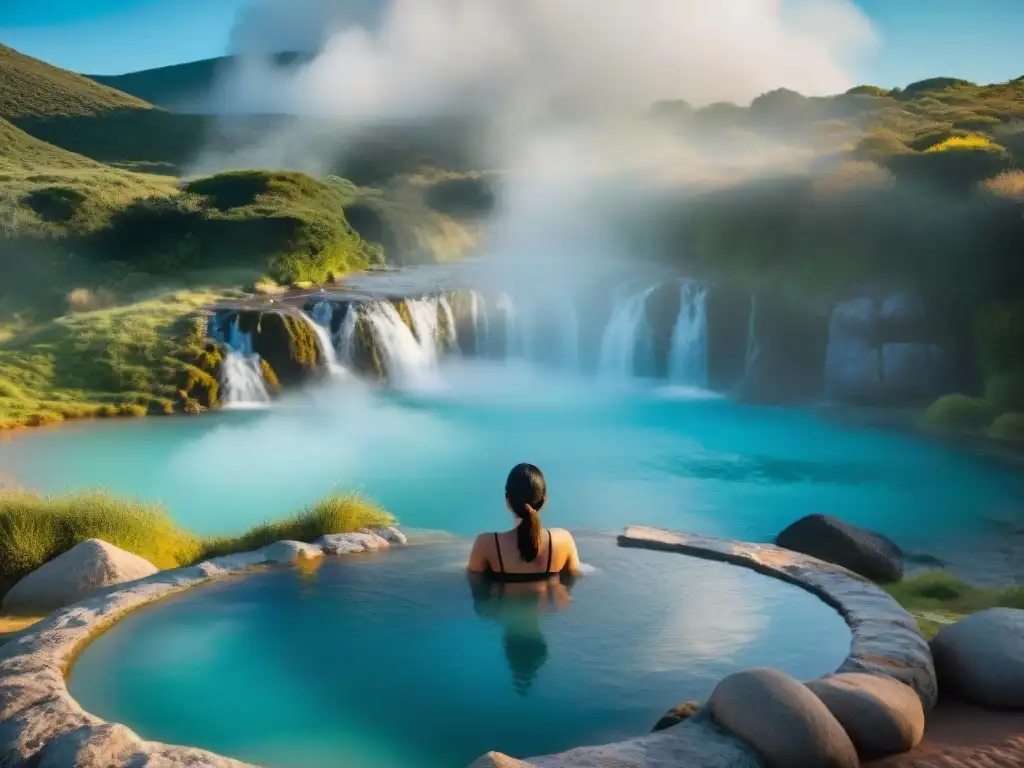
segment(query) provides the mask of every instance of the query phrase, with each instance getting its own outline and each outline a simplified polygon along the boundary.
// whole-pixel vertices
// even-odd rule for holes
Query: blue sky
[[[42,59],[73,70],[95,74],[112,74],[223,55],[234,18],[247,0],[0,0],[0,42]],[[856,0],[876,25],[881,45],[861,63],[858,73],[861,81],[890,86],[936,75],[952,75],[983,82],[1007,80],[1024,74],[1024,0]]]

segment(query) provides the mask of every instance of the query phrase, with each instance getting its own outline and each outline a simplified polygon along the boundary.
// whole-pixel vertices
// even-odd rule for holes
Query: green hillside
[[[152,108],[151,104],[93,81],[83,76],[45,63],[0,44],[0,117],[12,121],[23,117],[80,116],[98,115],[111,110],[147,110]]]
[[[233,56],[224,56],[139,71],[120,75],[84,75],[92,80],[132,95],[151,103],[170,110],[191,108],[191,101],[209,92],[217,76],[233,63]],[[289,67],[304,60],[304,55],[294,52],[283,52],[274,57],[275,64],[280,67]]]
[[[0,117],[0,173],[24,171],[40,168],[62,169],[85,168],[101,168],[100,164],[80,155],[62,149],[42,141],[24,132],[4,119]]]
[[[181,104],[208,92],[218,71],[229,61],[227,57],[215,58],[118,75],[86,75],[89,79],[165,108],[173,109]]]

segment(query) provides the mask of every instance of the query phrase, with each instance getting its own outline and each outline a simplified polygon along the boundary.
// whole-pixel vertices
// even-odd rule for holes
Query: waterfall
[[[240,317],[236,315],[233,323],[225,324],[222,318],[215,317],[209,327],[209,337],[225,347],[225,354],[221,363],[220,378],[223,408],[232,408],[261,407],[269,404],[271,400],[263,375],[260,357],[254,351],[251,333],[243,333],[240,328]]]
[[[442,295],[437,301],[437,312],[443,313],[446,323],[445,336],[446,348],[457,354],[461,355],[454,315],[449,301],[446,296]]]
[[[480,294],[473,290],[470,294],[471,307],[470,308],[474,334],[476,356],[482,357],[490,353],[490,325],[486,307]]]
[[[559,331],[560,350],[559,355],[562,367],[566,370],[573,371],[579,369],[580,348],[580,333],[578,316],[575,305],[571,300],[563,298],[554,303],[560,314]]]
[[[744,381],[750,379],[753,374],[753,370],[761,353],[762,348],[757,336],[757,298],[756,294],[751,294],[751,306],[748,321],[747,337],[744,370]]]
[[[669,379],[672,384],[704,388],[708,387],[708,356],[706,302],[708,285],[685,280],[681,285],[680,307],[676,323],[672,333],[669,357]]]
[[[435,364],[439,356],[438,343],[438,338],[440,330],[439,319],[439,305],[437,301],[432,299],[411,299],[406,301],[412,324],[423,359],[430,364]]]
[[[424,307],[410,308],[410,313],[423,341],[418,341],[401,317],[398,311],[390,302],[380,301],[366,307],[366,319],[369,323],[386,367],[389,381],[393,385],[402,388],[432,383],[436,376],[436,336],[425,333],[431,326]],[[436,335],[436,311],[432,325]]]
[[[656,285],[629,296],[620,290],[611,317],[601,340],[598,370],[603,378],[620,381],[626,380],[636,375],[652,375],[655,367],[652,333],[646,315],[646,301],[657,286]]]
[[[508,294],[503,293],[498,296],[496,305],[497,309],[503,313],[505,317],[505,344],[503,350],[498,350],[496,356],[508,359],[512,358],[517,351],[517,320],[514,307],[511,298]]]
[[[330,330],[334,307],[330,302],[320,301],[313,306],[310,315],[301,314],[316,336],[320,348],[323,352],[329,373],[334,378],[346,378],[349,372],[339,363],[335,342],[331,335]]]

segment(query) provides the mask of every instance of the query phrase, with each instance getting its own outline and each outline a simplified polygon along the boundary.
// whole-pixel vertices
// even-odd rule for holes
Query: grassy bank
[[[96,538],[143,557],[162,569],[186,566],[212,557],[255,549],[280,540],[312,541],[323,535],[391,525],[394,519],[375,503],[355,494],[333,494],[281,520],[262,523],[242,535],[226,537],[201,537],[178,527],[160,506],[117,497],[103,492],[87,492],[51,497],[25,491],[0,489],[0,596],[25,575],[85,540]]]
[[[943,571],[930,571],[883,587],[906,609],[916,617],[922,633],[931,638],[944,625],[970,614],[993,607],[1007,607],[1024,609],[1024,587],[1014,587],[999,589],[980,588],[966,583]]]

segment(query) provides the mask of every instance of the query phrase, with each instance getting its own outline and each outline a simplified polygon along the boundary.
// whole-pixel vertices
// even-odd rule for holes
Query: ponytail
[[[518,549],[523,562],[534,562],[540,551],[542,530],[538,512],[546,502],[546,485],[542,472],[536,467],[529,464],[520,464],[513,468],[506,482],[506,498],[512,511],[520,520],[516,533]]]
[[[522,510],[515,510],[521,521],[516,530],[517,546],[521,557],[524,562],[533,562],[539,554],[541,545],[541,525],[538,512],[531,504],[524,504]]]

